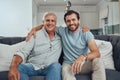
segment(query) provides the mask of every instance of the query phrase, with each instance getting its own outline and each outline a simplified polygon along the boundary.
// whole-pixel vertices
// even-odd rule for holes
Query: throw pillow
[[[24,45],[25,41],[12,45],[0,44],[0,71],[8,71],[9,69],[9,67],[11,63],[13,56],[17,49]]]
[[[111,69],[115,70],[114,65],[114,63],[112,55],[113,54],[112,49],[112,44],[110,42],[101,40],[95,40],[98,48],[101,55],[101,59],[102,59],[106,69]]]

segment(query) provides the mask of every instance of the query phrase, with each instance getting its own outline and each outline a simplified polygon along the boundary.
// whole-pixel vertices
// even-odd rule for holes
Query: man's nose
[[[71,21],[70,20],[70,24],[73,24],[75,22]]]
[[[52,24],[52,21],[49,21],[49,24]]]

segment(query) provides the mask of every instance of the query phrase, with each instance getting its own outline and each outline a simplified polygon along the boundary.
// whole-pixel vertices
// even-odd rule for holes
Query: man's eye
[[[75,21],[75,19],[71,20],[74,21]]]
[[[71,22],[69,20],[65,22]]]
[[[55,22],[53,19],[52,22]]]
[[[46,20],[47,23],[49,20]]]

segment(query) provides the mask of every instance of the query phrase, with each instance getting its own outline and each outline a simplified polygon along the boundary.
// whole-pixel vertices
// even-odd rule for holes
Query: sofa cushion
[[[8,80],[8,71],[5,71],[1,72],[0,70],[0,80]]]
[[[106,76],[107,80],[120,80],[120,72],[114,70],[106,69]]]
[[[102,59],[106,69],[111,69],[115,70],[114,65],[113,56],[112,58],[113,53],[112,50],[113,48],[111,43],[107,41],[99,40],[95,40],[98,48],[101,55],[101,59]]]
[[[11,63],[13,56],[16,51],[20,46],[24,45],[25,41],[12,45],[0,44],[0,71],[8,71],[9,69],[9,67]]]
[[[110,41],[113,47],[113,51],[112,49],[113,53],[113,57],[115,69],[118,71],[120,71],[120,35],[95,35],[95,39],[105,40],[106,41]]]
[[[103,62],[106,69],[111,69],[115,70],[114,65],[114,63],[112,55],[113,55],[112,48],[112,44],[110,42],[102,40],[99,40],[95,39],[95,41],[99,50],[100,54],[101,54],[101,58]],[[90,51],[91,50],[88,50],[88,54]]]
[[[77,74],[76,76],[76,80],[93,80],[91,78],[91,74],[79,74],[81,75]]]
[[[0,80],[8,80],[8,71],[2,71],[4,72],[0,72]],[[30,80],[44,80],[44,76],[32,76],[34,77],[30,77]]]
[[[110,36],[109,41],[112,43],[113,47],[113,51],[114,55],[113,53],[113,59],[115,63],[114,64],[117,71],[120,71],[120,36],[116,36],[112,35],[114,36]]]

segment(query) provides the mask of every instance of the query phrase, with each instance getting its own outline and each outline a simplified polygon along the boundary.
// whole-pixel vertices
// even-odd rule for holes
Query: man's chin
[[[73,32],[76,30],[74,29],[68,29]]]
[[[52,32],[56,30],[53,29],[49,29],[48,31]]]
[[[69,28],[69,30],[73,32],[77,30],[78,28],[79,27],[75,28]]]

